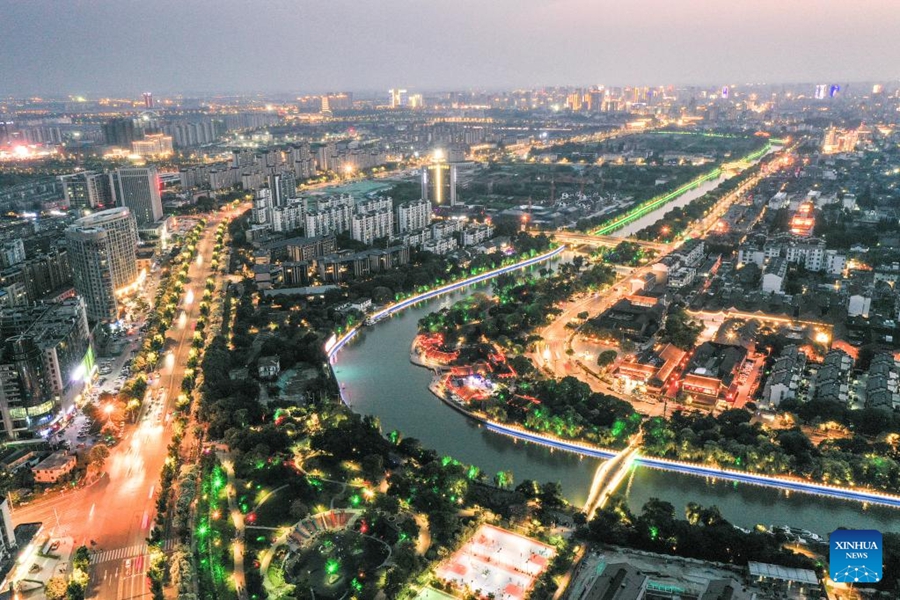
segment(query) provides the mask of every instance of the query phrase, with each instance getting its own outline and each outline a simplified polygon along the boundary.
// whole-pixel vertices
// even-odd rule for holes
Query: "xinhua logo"
[[[871,530],[836,530],[830,536],[830,576],[833,581],[847,583],[874,583],[880,581],[883,573],[882,535],[879,531]]]

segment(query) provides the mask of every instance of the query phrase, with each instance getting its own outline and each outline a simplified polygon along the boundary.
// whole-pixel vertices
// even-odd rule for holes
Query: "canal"
[[[409,362],[409,351],[420,317],[473,293],[490,293],[490,285],[482,285],[424,302],[364,330],[337,355],[334,369],[346,402],[358,413],[378,416],[384,431],[398,430],[403,436],[417,438],[427,447],[466,463],[477,465],[491,478],[500,470],[512,471],[515,483],[526,479],[560,482],[567,499],[580,506],[585,501],[598,461],[524,442],[491,432],[447,406],[429,392],[430,372]],[[633,510],[638,510],[649,498],[656,497],[672,503],[680,513],[688,502],[718,506],[724,516],[737,525],[748,527],[758,524],[782,524],[809,529],[824,536],[840,526],[900,531],[898,512],[890,508],[797,493],[789,494],[775,489],[708,479],[636,466],[622,487]]]

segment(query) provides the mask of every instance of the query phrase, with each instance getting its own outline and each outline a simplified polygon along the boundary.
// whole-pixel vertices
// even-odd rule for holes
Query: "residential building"
[[[259,378],[264,379],[272,379],[276,377],[280,374],[280,358],[276,355],[271,356],[263,356],[258,359],[258,365],[257,369]]]
[[[85,305],[81,298],[75,297],[57,303],[2,309],[0,313],[0,332],[4,341],[0,349],[0,436],[7,438],[21,437],[25,431],[32,433],[47,426],[62,409],[71,406],[76,396],[82,392],[94,366],[94,356]]]
[[[784,258],[779,257],[771,260],[766,266],[764,270],[761,283],[763,292],[774,293],[782,293],[784,286],[784,282],[787,272],[787,263]]]
[[[900,378],[897,361],[891,353],[883,352],[875,355],[871,362],[867,377],[865,395],[865,402],[867,407],[893,411],[900,406],[900,394],[898,388],[898,382]]]
[[[432,203],[424,198],[419,200],[405,203],[399,205],[396,210],[396,220],[399,233],[410,232],[426,228],[431,223],[432,211]]]
[[[13,524],[11,516],[10,504],[8,498],[4,496],[0,498],[0,562],[8,560],[13,554],[17,546]]]
[[[302,228],[305,223],[306,209],[305,202],[299,199],[295,199],[286,204],[275,207],[271,209],[271,219],[272,231],[277,232],[287,232],[296,230]]]
[[[120,207],[99,212],[77,220],[65,231],[69,260],[72,267],[74,285],[77,292],[84,298],[88,316],[91,320],[112,321],[118,317],[117,296],[136,282],[138,274],[136,261],[137,229],[134,218],[128,208]]]
[[[76,209],[83,208],[111,207],[113,203],[113,193],[109,174],[90,171],[84,171],[77,173],[58,177],[62,185],[65,199],[70,208]]]
[[[356,240],[371,246],[376,239],[387,237],[391,237],[393,233],[393,221],[394,215],[390,208],[379,209],[368,212],[354,214],[351,221],[351,237]]]
[[[849,396],[849,374],[854,362],[848,354],[838,349],[833,349],[827,353],[823,362],[819,367],[811,383],[810,397],[818,400],[845,403]]]
[[[460,245],[466,247],[479,244],[493,237],[494,231],[493,225],[485,224],[478,224],[464,228],[460,234]]]
[[[24,243],[20,237],[3,242],[0,246],[0,267],[7,268],[23,263],[26,259]]]
[[[774,364],[762,392],[762,402],[773,408],[778,406],[784,400],[794,398],[801,382],[806,362],[806,356],[794,345],[789,345],[784,348]]]
[[[450,237],[445,237],[441,238],[434,238],[426,241],[421,244],[421,250],[429,252],[439,255],[447,254],[456,250],[459,246],[456,238]]]

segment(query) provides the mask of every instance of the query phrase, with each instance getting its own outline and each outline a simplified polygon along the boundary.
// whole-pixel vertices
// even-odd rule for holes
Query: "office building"
[[[94,367],[94,356],[85,305],[82,298],[74,297],[62,302],[25,307],[3,309],[0,313],[0,326],[4,340],[0,355],[0,436],[8,439],[32,435],[47,427],[60,412],[71,405],[77,395],[81,393]]]
[[[153,108],[154,104],[153,103],[153,97],[151,92],[144,92],[142,96],[143,96],[144,106],[148,110]]]
[[[173,137],[161,133],[156,134],[148,134],[141,140],[135,140],[132,144],[132,152],[137,155],[142,156],[165,156],[173,153]]]
[[[396,219],[399,233],[418,230],[426,227],[430,224],[432,213],[432,203],[424,198],[416,201],[408,202],[398,205],[396,212]]]
[[[77,292],[84,298],[89,319],[101,321],[112,321],[118,317],[117,295],[134,284],[138,275],[136,259],[137,227],[133,216],[128,208],[120,207],[93,214],[78,220],[66,231],[66,237],[69,260],[72,267],[74,285]]]
[[[156,222],[162,218],[163,214],[156,167],[136,167],[134,168],[120,168],[111,174],[112,183],[117,205],[130,209],[138,226],[148,225]]]

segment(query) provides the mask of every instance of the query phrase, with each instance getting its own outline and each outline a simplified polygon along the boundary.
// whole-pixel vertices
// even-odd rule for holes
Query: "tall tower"
[[[143,95],[144,105],[146,109],[153,109],[153,97],[151,92],[144,92]]]
[[[128,208],[118,207],[96,213],[77,220],[67,229],[65,233],[75,290],[84,298],[88,317],[96,321],[114,321],[118,316],[117,295],[124,289],[135,283],[138,274],[136,261],[137,229],[134,217]]]
[[[436,206],[448,205],[453,206],[457,204],[456,186],[457,182],[457,164],[446,162],[443,151],[436,150],[432,160],[432,164],[425,167],[422,171],[421,189],[422,199],[430,201]]]

